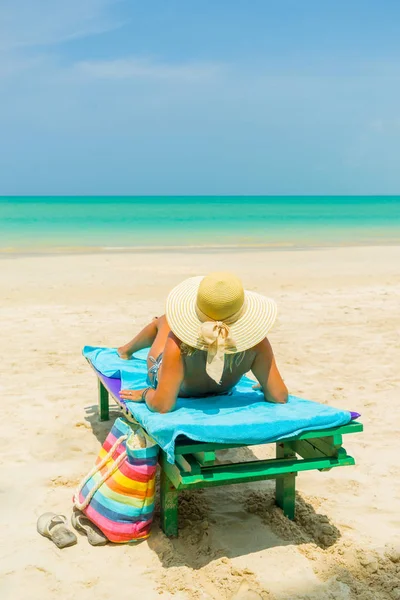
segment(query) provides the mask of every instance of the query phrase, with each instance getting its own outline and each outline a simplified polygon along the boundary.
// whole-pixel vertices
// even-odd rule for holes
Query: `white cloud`
[[[117,28],[122,24],[111,16],[109,9],[115,4],[117,0],[2,0],[0,6],[0,51],[7,52],[19,50],[28,47],[53,45],[71,39],[97,34]]]
[[[154,60],[150,58],[127,57],[111,60],[81,60],[69,66],[61,64],[56,53],[52,51],[50,47],[68,40],[95,35],[114,29],[122,25],[111,13],[111,9],[122,0],[0,0],[0,78],[19,76],[22,71],[26,71],[32,76],[39,75],[41,81],[57,78],[65,80],[91,81],[96,80],[126,80],[203,81],[211,78],[222,69],[220,65],[211,63],[170,63]]]
[[[194,63],[172,64],[158,62],[148,59],[141,59],[133,58],[112,60],[108,61],[83,61],[74,65],[73,72],[86,78],[95,79],[112,79],[116,80],[144,78],[150,79],[179,80],[186,80],[191,81],[207,79],[212,77],[221,71],[221,65],[210,63]]]

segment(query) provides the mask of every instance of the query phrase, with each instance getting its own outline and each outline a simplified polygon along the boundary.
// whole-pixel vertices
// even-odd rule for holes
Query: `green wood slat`
[[[98,395],[99,409],[100,421],[104,421],[109,420],[109,392],[103,384],[99,378],[98,383]]]
[[[334,428],[330,428],[325,430],[311,430],[303,433],[297,436],[295,436],[285,439],[285,441],[289,441],[297,439],[323,438],[327,436],[339,434],[340,435],[348,433],[355,433],[363,431],[363,424],[356,421],[353,421],[341,427]]]
[[[337,450],[341,447],[342,443],[342,438],[341,434],[336,436],[330,436],[323,438],[313,438],[308,440],[309,442],[323,453],[328,456],[333,456],[337,455]]]
[[[254,461],[242,463],[222,465],[216,465],[212,467],[204,467],[200,475],[182,475],[182,483],[177,486],[181,489],[206,487],[239,483],[247,481],[254,481],[272,479],[294,473],[308,470],[330,468],[340,466],[354,465],[356,461],[350,456],[346,455],[346,457],[340,458],[331,457],[323,458],[314,458],[301,460],[291,459],[282,459],[284,460],[271,459],[263,461]]]
[[[164,533],[169,537],[176,537],[178,534],[178,492],[167,476],[164,470],[162,469],[160,481],[160,515],[161,527]]]
[[[344,447],[340,447],[336,449],[336,454],[332,456],[334,456],[341,459],[345,459],[347,456],[347,452]],[[318,469],[319,471],[324,472],[329,471],[331,467],[327,468],[324,468]]]
[[[323,438],[327,436],[338,435],[349,433],[355,433],[363,431],[363,424],[352,420],[352,423],[336,428],[332,428],[324,430],[310,430],[299,435],[284,439],[285,442],[295,440],[300,440],[314,438]],[[220,449],[243,447],[245,444],[224,444],[201,442],[191,441],[186,439],[181,441],[177,441],[175,448],[175,454],[184,454],[211,451],[216,451]],[[264,443],[276,443],[272,441]]]
[[[340,433],[336,432],[333,436],[333,445],[338,447],[342,445],[342,436]],[[364,425],[360,424],[362,429],[360,430],[363,430],[363,426]]]
[[[285,460],[290,459],[296,460],[295,452],[290,446],[288,442],[277,442],[276,445],[276,460],[280,460],[285,459]],[[269,460],[273,460],[275,459],[271,459]]]
[[[175,487],[175,488],[179,488],[182,482],[182,477],[181,472],[176,464],[170,464],[167,460],[166,454],[162,450],[160,451],[159,462],[162,470],[166,475]]]
[[[323,452],[319,449],[314,446],[309,440],[298,440],[289,442],[290,445],[296,453],[303,458],[307,459],[308,458],[324,458],[330,456],[335,456],[335,454],[327,454]]]
[[[276,503],[282,510],[285,516],[291,520],[294,520],[295,516],[295,481],[296,477],[295,474],[291,474],[284,477],[278,478],[276,480],[276,486],[275,499]]]
[[[211,477],[203,478],[201,476],[185,477],[182,478],[182,483],[177,487],[178,491],[189,489],[200,489],[212,487],[216,487],[226,485],[232,485],[236,484],[269,480],[273,480],[287,476],[285,475],[273,475],[269,476],[263,475],[242,475],[244,476],[229,477],[216,480]]]
[[[179,455],[175,457],[175,461],[184,473],[199,474],[201,471],[201,466],[193,455],[189,454],[190,455]]]
[[[292,520],[295,518],[295,483],[296,473],[289,473],[287,476],[276,478],[275,489],[275,499],[276,503],[282,510],[285,516]],[[276,443],[276,459],[295,459],[295,455],[289,443]]]
[[[214,464],[216,457],[215,452],[213,451],[209,451],[205,452],[197,452],[193,453],[193,455],[201,466],[209,466]]]
[[[189,463],[186,459],[184,455],[179,455],[175,457],[175,463],[178,467],[183,473],[189,473],[191,472],[191,468]]]

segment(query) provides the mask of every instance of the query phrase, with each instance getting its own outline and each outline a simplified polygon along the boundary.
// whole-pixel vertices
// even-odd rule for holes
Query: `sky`
[[[199,0],[0,0],[0,195],[153,195],[400,194],[400,1],[392,0]]]

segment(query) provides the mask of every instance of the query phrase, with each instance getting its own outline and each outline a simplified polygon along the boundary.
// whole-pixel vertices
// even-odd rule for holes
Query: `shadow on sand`
[[[225,486],[201,490],[180,492],[179,501],[179,538],[169,540],[159,528],[159,514],[158,473],[157,480],[156,506],[152,534],[146,543],[157,554],[166,574],[161,587],[167,591],[174,585],[174,567],[188,567],[194,569],[188,576],[187,589],[188,597],[193,597],[192,592],[196,586],[219,580],[222,587],[217,590],[221,598],[234,597],[228,590],[239,587],[242,579],[258,592],[251,598],[273,598],[277,600],[301,600],[307,599],[330,600],[334,598],[358,598],[362,600],[400,600],[399,570],[400,566],[400,551],[395,552],[392,558],[355,546],[348,540],[341,538],[340,532],[323,512],[323,499],[308,500],[296,493],[296,521],[288,520],[274,502],[274,481]],[[286,546],[297,546],[300,553],[310,561],[310,570],[318,569],[311,582],[300,570],[300,580],[294,581],[297,592],[272,591],[268,582],[261,582],[254,573],[260,573],[260,565],[253,564],[259,551]],[[103,443],[115,419],[122,414],[118,408],[110,408],[110,421],[100,422],[97,405],[86,407],[86,419],[99,442]],[[254,460],[255,456],[250,447],[221,452],[221,462]],[[229,559],[249,556],[251,569],[235,567]],[[290,568],[289,564],[277,567],[279,578]]]
[[[152,536],[148,540],[149,545],[158,555],[164,567],[172,567],[184,565],[197,569],[220,557],[234,558],[278,546],[312,543],[323,549],[330,548],[340,537],[340,532],[329,520],[326,515],[318,513],[313,506],[300,495],[296,493],[296,521],[289,521],[275,504],[275,493],[273,481],[225,486],[203,490],[184,491],[179,494],[179,538],[169,540],[159,529],[159,485],[157,476],[156,504]],[[99,422],[97,405],[86,407],[86,418],[100,444],[103,443],[115,419],[122,414],[118,409],[110,407],[110,421]],[[243,447],[222,452],[223,457],[222,462],[255,460],[256,456],[250,448]],[[189,551],[195,545],[197,552]]]

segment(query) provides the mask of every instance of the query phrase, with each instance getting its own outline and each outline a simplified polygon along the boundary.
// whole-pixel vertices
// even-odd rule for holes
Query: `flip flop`
[[[51,512],[47,512],[40,516],[37,522],[37,531],[43,536],[48,538],[55,543],[56,546],[60,549],[71,546],[77,543],[77,536],[66,526],[67,520],[64,515],[57,515]]]
[[[79,511],[75,510],[72,514],[71,521],[72,524],[75,529],[84,533],[87,535],[89,543],[94,546],[99,546],[107,544],[109,540],[95,524],[91,522],[89,518]]]

